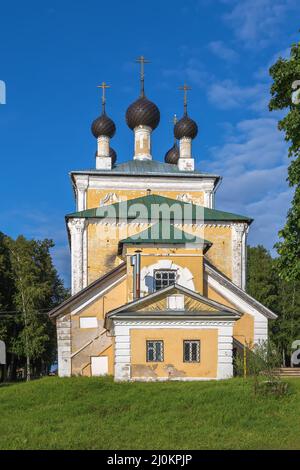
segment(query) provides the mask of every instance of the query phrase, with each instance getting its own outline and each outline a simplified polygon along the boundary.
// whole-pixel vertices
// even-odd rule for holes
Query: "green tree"
[[[257,247],[248,247],[247,252],[247,292],[256,299],[268,308],[269,308],[275,311],[278,309],[278,274],[272,257],[266,248],[259,244]]]
[[[11,350],[19,359],[26,358],[26,376],[29,381],[34,367],[40,369],[50,365],[55,356],[55,330],[46,313],[65,298],[67,293],[53,265],[50,253],[50,249],[54,246],[52,240],[45,239],[41,241],[29,240],[20,235],[15,241],[7,237],[6,244],[9,253],[11,268],[11,275],[14,283],[13,302],[16,313],[14,317],[15,333],[11,341]]]
[[[290,58],[286,59],[280,58],[277,61],[270,69],[270,74],[273,80],[271,88],[271,99],[269,105],[269,110],[287,110],[285,117],[278,122],[278,129],[285,132],[285,139],[289,144],[289,156],[292,160],[288,169],[288,181],[290,186],[294,188],[294,194],[291,206],[288,212],[285,226],[279,233],[279,241],[276,246],[279,255],[278,266],[279,272],[281,277],[288,281],[293,280],[300,280],[300,104],[296,104],[292,102],[292,85],[296,80],[300,80],[300,42],[291,46]]]
[[[280,276],[280,267],[279,258],[272,258],[271,254],[262,246],[248,247],[247,272],[247,292],[278,315],[277,319],[270,322],[270,337],[275,344],[282,357],[282,363],[285,367],[291,355],[291,346],[293,341],[300,338],[300,281],[296,280],[287,281]]]

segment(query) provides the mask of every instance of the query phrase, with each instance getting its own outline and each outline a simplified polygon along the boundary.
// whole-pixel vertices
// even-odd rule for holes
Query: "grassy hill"
[[[254,397],[250,380],[235,379],[219,382],[196,382],[184,383],[178,382],[156,383],[115,383],[109,378],[78,378],[62,379],[51,377],[32,382],[0,386],[0,449],[266,449],[300,449],[300,379],[289,379],[291,393],[282,399]]]

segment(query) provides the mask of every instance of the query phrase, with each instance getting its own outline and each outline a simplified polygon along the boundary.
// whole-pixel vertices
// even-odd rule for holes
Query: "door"
[[[108,374],[108,357],[106,356],[95,356],[91,357],[91,375],[94,376],[102,376]]]

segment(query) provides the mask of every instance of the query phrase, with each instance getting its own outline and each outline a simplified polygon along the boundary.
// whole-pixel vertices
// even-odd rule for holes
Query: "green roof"
[[[67,215],[66,218],[106,218],[132,220],[149,220],[153,221],[162,219],[187,221],[191,222],[228,221],[243,221],[251,223],[252,219],[248,217],[240,215],[208,208],[194,204],[188,203],[162,196],[156,195],[149,195],[133,199],[73,213]]]
[[[180,244],[197,243],[202,245],[211,246],[211,242],[203,239],[192,234],[187,233],[175,227],[171,224],[161,222],[155,224],[143,231],[125,239],[120,241],[120,244]]]
[[[205,173],[198,170],[190,171],[180,171],[177,165],[165,163],[153,160],[148,161],[146,160],[142,161],[138,160],[129,160],[129,161],[113,166],[113,168],[108,170],[101,170],[93,169],[80,171],[72,171],[71,174],[95,174],[116,175],[139,176],[145,175],[154,176],[171,176],[173,175],[187,177],[207,177],[220,179],[219,175]]]

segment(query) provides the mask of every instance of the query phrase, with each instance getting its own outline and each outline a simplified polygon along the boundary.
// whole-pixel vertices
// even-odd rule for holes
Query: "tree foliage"
[[[54,246],[52,240],[45,239],[41,241],[29,240],[20,235],[16,240],[1,234],[0,239],[0,282],[0,297],[1,301],[0,328],[0,338],[6,342],[9,354],[9,369],[10,379],[14,378],[17,367],[25,367],[29,379],[32,372],[36,374],[44,372],[48,370],[56,355],[56,349],[55,328],[48,318],[47,312],[62,301],[66,297],[67,293],[54,267],[50,253],[50,249]]]
[[[247,292],[278,315],[278,318],[270,323],[270,332],[271,338],[278,348],[281,354],[283,366],[287,365],[289,359],[291,354],[291,346],[294,340],[299,339],[300,335],[300,281],[294,280],[288,281],[280,276],[280,265],[278,257],[274,259],[264,247],[260,245],[256,247],[248,247],[247,274]]]
[[[273,80],[271,88],[271,93],[272,97],[269,104],[269,110],[287,110],[286,115],[278,122],[278,128],[285,133],[285,139],[289,144],[289,157],[292,159],[288,169],[288,181],[290,186],[294,188],[294,194],[291,207],[288,212],[285,226],[279,233],[280,240],[276,245],[279,256],[278,265],[280,275],[287,280],[300,280],[300,104],[296,104],[292,102],[292,86],[295,81],[300,79],[300,43],[296,43],[291,48],[290,58],[286,59],[280,58],[277,61],[270,69],[270,74]]]

